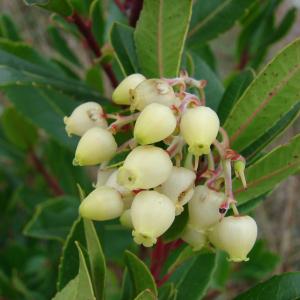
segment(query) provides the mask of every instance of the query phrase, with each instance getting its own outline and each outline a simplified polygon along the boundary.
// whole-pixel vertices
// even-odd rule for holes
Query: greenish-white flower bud
[[[117,170],[116,168],[102,169],[100,166],[97,172],[97,180],[95,184],[92,185],[95,187],[100,187],[105,185],[108,179],[111,175],[113,172]]]
[[[122,185],[119,184],[117,180],[118,170],[115,170],[110,176],[106,182],[105,185],[113,188],[118,191],[121,195],[124,203],[125,208],[130,208],[134,197],[135,195],[132,191]]]
[[[106,130],[99,127],[95,127],[88,130],[81,138],[79,142],[75,153],[75,157],[73,163],[75,165],[83,166],[88,165],[95,165],[107,161],[112,158],[115,154],[117,149],[117,145],[113,136],[110,132]]]
[[[135,124],[134,131],[134,138],[138,143],[143,145],[155,143],[161,141],[169,136],[173,133],[175,129],[177,124],[175,115],[170,108],[164,105],[157,103],[152,103],[145,107],[137,119]]]
[[[117,180],[118,170],[117,168],[109,177],[108,180],[107,180],[105,185],[113,188],[117,190],[121,195],[125,195],[132,194],[131,190],[130,190],[124,186],[119,184]]]
[[[205,186],[200,185],[195,188],[194,193],[192,199],[188,202],[189,214],[189,218],[191,226],[199,230],[201,229],[204,230],[208,229],[215,225],[221,218],[222,216],[219,211],[220,204],[225,201],[225,194],[214,191]]]
[[[255,243],[257,236],[257,226],[255,220],[249,216],[228,216],[230,217],[225,217],[218,223],[214,226],[211,232],[208,232],[211,243],[218,248],[225,251],[229,254],[229,260],[235,262],[246,261],[250,259],[247,256],[253,247]]]
[[[79,210],[80,215],[84,218],[101,221],[113,219],[118,217],[122,214],[124,209],[124,205],[120,195],[117,191],[112,188],[108,187],[99,187],[92,192],[84,199],[80,205]]]
[[[118,175],[118,183],[122,185],[131,190],[140,189],[148,189],[156,187],[166,181],[171,173],[172,169],[172,162],[167,152],[162,149],[158,147],[148,145],[146,146],[139,146],[132,150],[126,158],[122,167],[119,168]]]
[[[173,105],[178,104],[178,99],[177,99],[173,89],[167,82],[161,79],[149,79],[140,83],[135,89],[131,90],[131,110],[137,110],[141,111],[148,105],[152,103],[159,103],[170,107]]]
[[[131,209],[126,209],[122,214],[120,218],[120,222],[123,226],[128,228],[133,229],[133,225],[131,215]]]
[[[95,102],[87,102],[82,104],[75,108],[75,109],[69,117],[64,117],[65,129],[69,136],[74,135],[82,136],[86,131],[93,127],[97,127],[106,128],[107,126],[107,122],[103,115],[103,111],[102,106]]]
[[[196,176],[194,172],[188,169],[181,167],[174,167],[173,165],[172,171],[170,175],[167,180],[161,186],[156,189],[167,196],[173,201],[176,208],[176,215],[179,215],[183,210],[183,206],[192,198],[194,191],[194,183]]]
[[[202,106],[193,108],[188,109],[183,115],[181,119],[180,126],[180,130],[182,135],[186,142],[189,146],[189,151],[194,155],[198,156],[209,153],[211,144],[213,143],[217,136],[220,124],[219,119],[216,113],[211,109],[207,107]]]
[[[156,243],[158,237],[160,236],[170,227],[174,220],[175,216],[175,207],[172,201],[166,196],[155,191],[141,191],[134,199],[131,208],[131,217],[134,228],[133,233],[134,241],[139,244],[142,244],[146,247],[150,247]]]
[[[136,88],[139,84],[145,80],[147,79],[141,74],[135,73],[137,74],[132,74],[128,76],[122,81],[121,82],[114,91],[112,95],[112,99],[116,104],[125,105],[130,105],[131,103],[131,99],[130,90],[132,90]]]
[[[207,237],[206,233],[200,230],[200,231],[192,227],[188,224],[185,228],[181,236],[181,239],[191,246],[193,251],[198,251],[202,249],[207,243]]]

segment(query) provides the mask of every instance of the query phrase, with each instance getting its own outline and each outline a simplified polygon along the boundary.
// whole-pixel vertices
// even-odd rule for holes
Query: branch
[[[64,192],[55,178],[48,172],[44,166],[44,165],[37,156],[34,151],[29,152],[29,156],[35,169],[41,174],[48,185],[52,192],[55,196],[60,196],[64,194]]]
[[[126,15],[126,8],[124,4],[119,0],[114,0],[114,1],[116,5],[122,13]]]
[[[150,267],[150,270],[154,278],[157,285],[160,286],[169,279],[173,272],[168,273],[161,279],[160,280],[161,271],[171,251],[177,248],[182,244],[182,240],[176,240],[172,242],[168,243],[164,243],[162,239],[160,238],[159,238],[156,244],[154,249],[152,251]]]
[[[91,26],[82,19],[81,16],[75,12],[67,19],[71,22],[73,22],[84,37],[88,46],[93,52],[98,59],[102,56],[102,52],[91,30]],[[111,65],[107,63],[101,62],[101,65],[109,79],[113,87],[117,87],[118,83],[118,82],[112,69]]]
[[[143,0],[132,0],[132,6],[129,18],[129,22],[130,26],[135,27],[140,15],[141,9],[142,11],[143,4]]]

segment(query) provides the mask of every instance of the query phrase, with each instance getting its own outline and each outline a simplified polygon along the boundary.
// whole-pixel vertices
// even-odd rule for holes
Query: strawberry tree
[[[273,21],[281,1],[131,0],[127,1],[25,0],[31,11],[45,11],[49,25],[47,32],[55,56],[46,57],[22,38],[12,18],[4,14],[0,20],[0,88],[4,95],[1,134],[1,155],[9,170],[0,174],[8,183],[5,192],[11,205],[3,204],[6,233],[21,234],[13,225],[17,219],[23,228],[22,246],[25,263],[15,266],[8,258],[10,253],[22,254],[7,242],[2,255],[7,261],[0,270],[0,294],[5,299],[122,299],[189,299],[217,299],[222,296],[237,299],[298,299],[300,295],[300,272],[288,272],[270,277],[278,261],[270,251],[260,249],[264,233],[255,222],[255,210],[280,182],[299,171],[300,135],[296,134],[285,144],[266,148],[299,117],[300,39],[287,44],[268,62],[269,46],[283,38],[294,23],[296,8],[289,9],[280,23]],[[226,71],[226,79],[219,77],[217,64],[221,59],[211,42],[238,24],[240,32],[236,39],[236,67]],[[232,288],[244,275],[243,271],[265,262],[266,274],[255,277],[255,285],[246,284],[245,288],[237,291]],[[15,201],[22,201],[20,219]],[[80,58],[82,51],[86,52],[88,63]],[[50,268],[44,272],[41,261]]]

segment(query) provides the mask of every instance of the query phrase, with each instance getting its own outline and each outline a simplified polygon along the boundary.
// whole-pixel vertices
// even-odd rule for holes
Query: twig
[[[29,156],[36,170],[42,175],[52,192],[55,196],[60,196],[64,194],[64,192],[57,181],[46,169],[43,163],[37,156],[34,151],[29,152]]]
[[[126,8],[124,4],[120,2],[122,1],[118,0],[114,0],[114,1],[116,5],[122,13],[126,15]]]
[[[170,276],[172,275],[173,271],[164,275],[162,279],[160,279],[161,271],[167,258],[171,251],[177,248],[182,244],[182,240],[176,240],[172,242],[168,243],[165,243],[159,238],[156,245],[152,252],[151,258],[150,269],[153,276],[158,286],[160,286],[169,279]]]
[[[75,12],[67,19],[71,22],[73,22],[84,37],[89,47],[98,58],[102,56],[102,52],[91,30],[91,27],[89,23],[84,22],[84,21],[79,14]],[[101,61],[101,65],[109,79],[113,87],[116,87],[118,84],[118,82],[110,64],[102,62]]]
[[[135,27],[140,15],[141,9],[142,11],[143,4],[143,0],[132,0],[130,16],[129,17],[129,22],[130,26]]]
[[[236,69],[240,71],[244,70],[248,63],[250,58],[248,51],[245,49],[242,53],[240,59],[240,60],[237,66],[236,65]]]

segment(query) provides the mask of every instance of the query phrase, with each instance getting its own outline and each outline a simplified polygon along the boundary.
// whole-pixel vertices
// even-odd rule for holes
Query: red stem
[[[60,196],[64,194],[64,192],[57,181],[47,170],[42,162],[32,150],[29,154],[31,160],[36,170],[42,175],[44,179],[47,183],[52,192],[55,196]]]
[[[119,9],[120,11],[126,15],[126,9],[125,4],[121,3],[121,1],[119,0],[114,0],[114,1],[116,5]]]
[[[241,71],[245,68],[248,63],[250,58],[249,54],[247,50],[244,50],[242,54],[241,55],[240,60],[236,68],[237,70]]]
[[[129,18],[129,22],[130,26],[135,27],[140,15],[141,9],[142,11],[143,4],[143,0],[132,0],[132,6]]]
[[[168,273],[164,275],[162,279],[160,279],[161,271],[171,251],[179,247],[182,243],[180,239],[169,243],[165,243],[161,240],[163,239],[158,239],[157,244],[156,244],[154,249],[153,249],[151,257],[150,270],[154,278],[157,285],[160,286],[167,281],[172,274],[173,272]]]
[[[88,22],[86,22],[81,18],[82,17],[75,12],[67,19],[71,22],[73,22],[84,37],[88,46],[92,50],[96,57],[100,58],[102,56],[102,52],[93,34],[91,28],[91,24]],[[110,64],[101,62],[101,65],[109,79],[113,87],[115,87],[119,84],[117,80]]]

